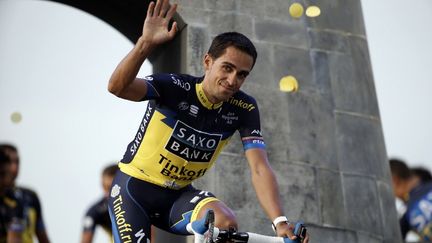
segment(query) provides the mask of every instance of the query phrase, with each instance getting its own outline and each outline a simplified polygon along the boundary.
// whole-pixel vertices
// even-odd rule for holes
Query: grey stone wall
[[[290,220],[303,219],[309,226],[312,242],[402,242],[398,226],[382,130],[364,26],[360,0],[306,0],[300,1],[304,6],[318,5],[323,13],[319,17],[294,19],[289,16],[288,10],[293,0],[178,0],[179,5],[178,12],[187,25],[182,34],[184,50],[182,72],[202,75],[202,57],[214,36],[224,31],[238,31],[250,37],[257,46],[259,56],[255,67],[245,84],[243,90],[255,97],[260,107],[262,128],[267,145],[269,158],[278,179],[286,213]],[[195,186],[212,191],[232,208],[238,216],[241,230],[253,231],[266,234],[272,234],[269,220],[261,210],[249,179],[249,170],[238,135],[235,135],[220,157],[218,162],[205,178],[197,182]],[[279,89],[279,79],[286,75],[293,75],[298,79],[300,88],[297,93],[282,93]]]

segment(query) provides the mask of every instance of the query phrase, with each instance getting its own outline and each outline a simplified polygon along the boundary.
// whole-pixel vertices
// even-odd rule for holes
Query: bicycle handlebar
[[[214,227],[214,213],[211,209],[206,212],[206,216],[201,219],[188,224],[187,229],[190,233],[195,235],[195,243],[212,243],[219,239],[226,239],[237,240],[233,242],[256,243],[301,243],[302,239],[306,236],[306,228],[303,222],[297,222],[293,233],[297,236],[297,240],[292,240],[288,238],[269,236],[254,233],[250,232],[237,232],[233,230],[220,230],[216,227]]]

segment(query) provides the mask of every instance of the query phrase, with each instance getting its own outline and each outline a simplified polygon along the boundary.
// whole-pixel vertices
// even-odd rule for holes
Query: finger
[[[171,19],[174,15],[176,13],[177,5],[178,4],[175,4],[171,5],[166,15],[167,20],[168,19]]]
[[[153,14],[154,17],[155,15],[155,17],[159,15],[161,7],[161,0],[157,0]]]
[[[171,29],[168,34],[169,34],[170,38],[173,38],[175,35],[178,29],[177,28],[177,22],[173,22]]]
[[[161,7],[161,10],[159,14],[160,17],[165,17],[166,12],[168,11],[170,7],[169,2],[169,0],[163,0]]]
[[[151,17],[152,16],[154,11],[155,4],[152,0],[152,3],[151,1],[148,7],[147,13],[147,17]]]

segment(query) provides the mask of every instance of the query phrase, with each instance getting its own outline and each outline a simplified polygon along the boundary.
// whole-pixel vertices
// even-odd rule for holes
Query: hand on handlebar
[[[293,242],[308,243],[309,241],[309,236],[306,231],[306,229],[303,223],[301,222],[296,223],[295,225],[291,223],[287,223],[283,222],[284,223],[279,223],[276,227],[276,231],[277,235],[281,237],[285,237],[287,239],[284,243],[289,243]]]

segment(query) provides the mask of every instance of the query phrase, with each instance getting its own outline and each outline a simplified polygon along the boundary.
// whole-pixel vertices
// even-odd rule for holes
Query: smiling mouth
[[[229,92],[234,92],[236,91],[235,88],[231,87],[228,85],[226,85],[226,82],[220,81],[218,82],[220,86],[224,88],[226,90],[231,91]]]

